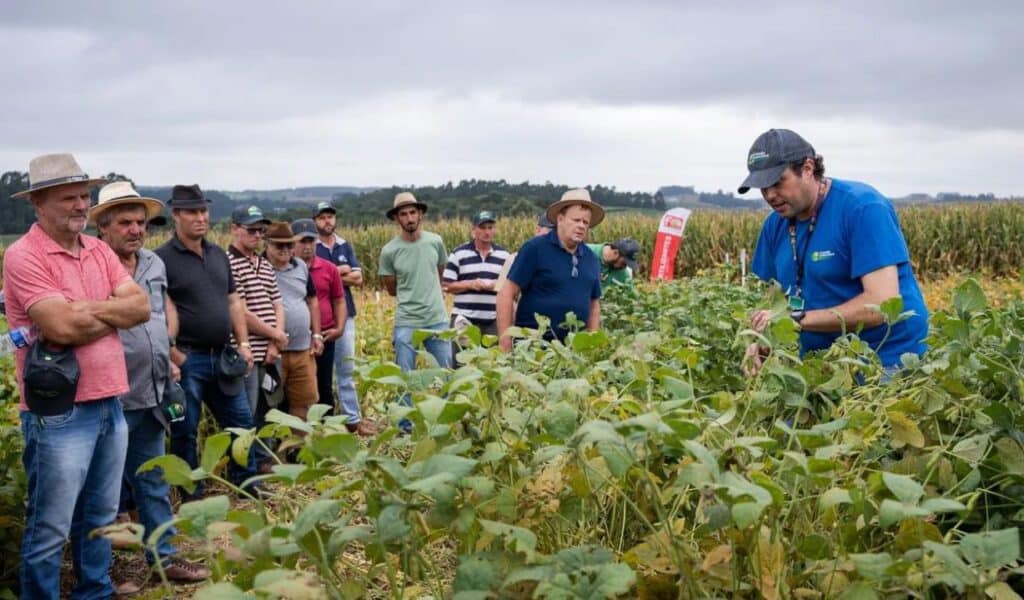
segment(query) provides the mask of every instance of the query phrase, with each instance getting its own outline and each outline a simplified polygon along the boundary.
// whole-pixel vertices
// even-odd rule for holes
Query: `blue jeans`
[[[393,333],[393,343],[396,354],[396,361],[403,372],[413,371],[415,367],[416,351],[412,344],[413,331],[421,330],[445,331],[448,327],[447,321],[423,327],[415,327],[395,326]],[[424,347],[437,361],[441,367],[450,368],[452,359],[450,342],[431,336],[423,342]]]
[[[171,452],[184,460],[193,468],[198,467],[197,442],[197,433],[202,407],[205,403],[222,429],[230,427],[249,429],[253,427],[253,420],[245,390],[234,396],[224,396],[218,385],[216,367],[219,354],[206,352],[188,352],[181,368],[181,384],[186,393],[187,402],[185,419],[172,424],[171,441]],[[231,459],[228,464],[228,475],[230,480],[237,485],[256,475],[254,452],[251,448],[247,465],[241,468]]]
[[[165,455],[165,431],[163,425],[151,409],[129,410],[124,413],[128,429],[128,442],[124,478],[127,490],[137,509],[141,523],[145,530],[144,542],[148,542],[148,535],[161,525],[173,520],[173,512],[169,499],[170,486],[164,478],[160,468],[153,469],[141,474],[136,474],[139,467],[148,460]],[[157,554],[163,559],[176,553],[176,548],[169,542],[176,532],[172,526],[162,534],[157,544]],[[155,560],[151,549],[146,546],[146,559],[151,565]]]
[[[342,414],[347,415],[349,424],[355,424],[361,422],[361,412],[353,379],[356,329],[354,319],[350,317],[346,322],[343,335],[335,341],[334,358],[334,368],[337,380],[337,390]]]
[[[91,530],[111,524],[116,517],[128,439],[128,433],[119,398],[114,397],[76,404],[71,411],[58,416],[40,417],[29,411],[21,411],[21,427],[25,442],[23,462],[28,482],[28,498],[20,564],[21,598],[56,599],[59,595],[61,563],[64,543],[70,535],[74,570],[77,580],[72,599],[110,598],[114,592],[108,571],[111,563],[111,543],[105,537],[89,537]]]

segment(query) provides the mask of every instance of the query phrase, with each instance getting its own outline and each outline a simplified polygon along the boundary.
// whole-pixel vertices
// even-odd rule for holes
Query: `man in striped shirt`
[[[480,329],[481,333],[497,335],[496,316],[496,293],[494,285],[505,262],[511,256],[506,249],[494,243],[495,231],[495,215],[489,211],[481,211],[473,217],[472,240],[455,248],[448,258],[443,275],[445,290],[454,295],[454,304],[451,319],[451,327],[457,327],[467,321]]]
[[[257,252],[270,222],[256,206],[236,208],[232,215],[231,230],[233,241],[228,250],[230,265],[239,295],[244,302],[246,323],[255,366],[245,380],[245,388],[252,414],[256,417],[259,392],[259,383],[266,371],[262,366],[276,362],[289,341],[284,328],[284,309],[274,270],[269,260]],[[259,418],[254,421],[259,425]]]

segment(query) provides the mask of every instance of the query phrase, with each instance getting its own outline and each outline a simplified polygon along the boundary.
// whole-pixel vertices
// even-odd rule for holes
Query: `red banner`
[[[686,223],[691,213],[690,209],[680,208],[674,208],[666,212],[661,219],[656,239],[651,266],[651,280],[674,280],[675,261],[681,242]]]

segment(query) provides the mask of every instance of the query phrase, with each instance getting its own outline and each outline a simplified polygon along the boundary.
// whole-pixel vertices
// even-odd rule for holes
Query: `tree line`
[[[437,218],[467,218],[481,210],[491,210],[502,216],[539,214],[550,204],[558,199],[570,186],[550,183],[534,184],[529,182],[511,183],[503,179],[495,181],[471,179],[434,186],[406,187],[393,186],[360,193],[338,193],[330,201],[338,210],[344,223],[351,225],[367,225],[382,222],[385,213],[392,205],[394,195],[400,191],[410,190],[422,201],[428,204],[431,215]],[[242,199],[233,199],[220,191],[203,189],[206,196],[211,199],[211,221],[226,220],[237,205],[257,205],[272,219],[289,220],[310,215],[312,205],[283,201],[279,198],[268,198],[257,195]],[[28,173],[9,171],[0,176],[0,234],[24,233],[36,219],[30,203],[10,201],[10,195],[29,188]],[[660,193],[628,192],[599,184],[587,187],[594,202],[609,208],[665,210],[665,202]],[[166,202],[171,196],[171,186],[139,186],[138,193]],[[107,179],[132,181],[128,176],[110,172]],[[93,202],[98,197],[94,189]]]

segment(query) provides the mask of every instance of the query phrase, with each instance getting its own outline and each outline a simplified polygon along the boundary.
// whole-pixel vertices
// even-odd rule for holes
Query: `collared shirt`
[[[232,272],[240,297],[244,301],[249,312],[253,313],[262,322],[272,328],[276,328],[278,324],[274,304],[281,302],[281,297],[272,265],[269,260],[257,254],[250,257],[245,255],[232,244],[228,249],[229,260]],[[270,342],[268,338],[250,332],[249,341],[254,359],[258,364],[264,361]]]
[[[286,351],[295,351],[308,350],[312,344],[311,317],[307,299],[317,297],[316,290],[305,263],[293,257],[282,269],[274,268],[277,284],[282,298],[285,324],[285,330],[289,337]]]
[[[316,244],[316,254],[336,266],[344,264],[349,265],[353,271],[361,271],[361,266],[356,257],[352,244],[335,234],[333,246],[327,246],[318,238]],[[347,316],[351,318],[356,315],[356,308],[353,295],[349,286],[343,282],[346,302]]]
[[[117,256],[107,245],[94,237],[83,234],[79,236],[81,248],[77,257],[63,248],[37,224],[33,224],[28,232],[8,248],[3,257],[3,278],[8,322],[11,328],[34,325],[27,311],[38,302],[52,298],[62,298],[70,302],[81,300],[101,301],[109,299],[117,288],[132,281]],[[75,401],[82,402],[107,398],[124,394],[129,390],[123,348],[117,333],[112,331],[106,335],[75,348],[75,356],[79,364],[80,374]],[[24,362],[28,351],[23,348],[16,352],[16,371],[21,397],[20,409],[27,410],[24,400],[23,383]]]
[[[311,265],[310,273],[315,289],[321,316],[321,330],[332,328],[337,325],[333,309],[334,300],[347,297],[341,278],[335,266],[326,260],[314,255]]]
[[[179,318],[179,330],[177,341],[180,346],[207,349],[221,348],[228,343],[231,333],[231,322],[227,296],[236,290],[227,255],[221,248],[201,239],[202,257],[187,248],[175,235],[154,252],[163,260],[166,269],[168,284],[168,295],[176,306]]]
[[[494,243],[485,260],[476,247],[474,241],[470,241],[455,248],[448,258],[443,275],[444,282],[468,281],[477,279],[497,280],[504,264],[511,254],[503,247]],[[454,294],[453,314],[461,314],[475,324],[489,324],[496,319],[496,291],[471,290]]]
[[[127,411],[156,407],[161,400],[169,374],[169,339],[166,319],[165,296],[167,289],[167,277],[163,261],[152,251],[141,248],[137,254],[137,262],[134,279],[149,297],[151,313],[149,321],[126,330],[120,330],[119,335],[124,348],[130,391],[122,397],[122,404]]]
[[[551,331],[544,336],[563,339],[569,331],[562,326],[569,312],[574,313],[577,319],[585,323],[589,319],[591,301],[601,298],[600,269],[599,261],[590,250],[580,243],[572,254],[563,246],[557,236],[557,229],[548,233],[528,240],[519,251],[508,275],[508,279],[521,287],[521,297],[516,311],[515,324],[521,327],[538,328],[535,312],[547,317],[550,321]]]

